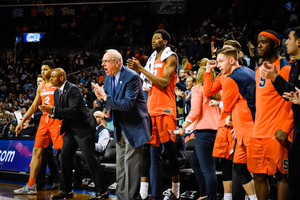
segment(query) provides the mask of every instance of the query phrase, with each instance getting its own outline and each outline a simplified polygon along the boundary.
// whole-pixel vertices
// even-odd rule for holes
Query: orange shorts
[[[236,142],[236,146],[234,150],[233,162],[236,163],[246,164],[247,162],[247,151],[248,147],[243,145],[241,145]]]
[[[282,145],[275,137],[271,138],[252,138],[248,153],[247,162],[247,167],[250,172],[255,173],[260,173],[264,174],[273,175],[277,172],[277,168],[282,174],[288,174],[288,150],[290,145],[286,144]]]
[[[158,116],[151,116],[152,124],[152,130],[151,141],[147,143],[150,144],[153,146],[159,146],[161,142],[162,143],[168,142],[171,139],[174,143],[176,138],[176,137],[172,132],[177,129],[176,121],[171,117],[167,115],[160,115]]]
[[[62,122],[58,119],[54,119],[50,118],[47,114],[43,114],[40,119],[40,121],[38,129],[36,134],[34,147],[41,148],[45,148],[49,145],[50,141],[51,140],[52,140],[54,148],[57,149],[61,149],[63,144],[63,135],[60,135],[60,131]]]
[[[232,160],[232,156],[234,144],[235,141],[232,138],[232,134],[230,133],[232,129],[233,128],[221,127],[219,128],[218,129],[217,134],[215,140],[213,152],[213,156],[215,157],[224,158]]]

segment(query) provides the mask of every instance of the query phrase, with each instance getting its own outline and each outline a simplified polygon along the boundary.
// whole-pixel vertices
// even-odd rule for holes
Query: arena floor
[[[38,191],[37,195],[17,195],[13,193],[13,190],[17,189],[21,187],[26,183],[8,181],[4,181],[0,180],[0,200],[10,200],[14,199],[19,200],[49,200],[51,199],[51,195],[56,195],[60,193],[62,191],[58,190],[53,190],[49,191],[49,190],[42,191]],[[76,200],[86,200],[94,194],[95,192],[84,190],[77,190],[73,189],[74,194],[73,199]],[[115,195],[116,194],[109,194],[109,196],[108,200],[116,200]]]

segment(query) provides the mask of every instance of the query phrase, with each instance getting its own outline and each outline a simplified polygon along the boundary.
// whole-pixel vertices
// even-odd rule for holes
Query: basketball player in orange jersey
[[[247,160],[246,154],[247,148],[250,144],[250,140],[253,129],[255,116],[255,72],[245,67],[242,67],[238,62],[238,55],[236,50],[232,47],[225,47],[218,51],[217,62],[213,60],[208,61],[208,65],[217,65],[221,72],[226,78],[222,86],[223,92],[222,100],[223,100],[224,111],[227,113],[232,113],[232,122],[237,140],[236,141],[233,160],[233,169],[236,173],[243,187],[247,193],[250,200],[255,200],[257,199],[252,178],[247,168],[246,162]]]
[[[278,200],[286,200],[290,198],[287,179],[288,169],[288,155],[289,143],[282,143],[275,138],[283,134],[287,137],[293,128],[293,122],[291,108],[292,103],[284,100],[277,92],[270,80],[261,77],[260,72],[262,66],[257,69],[255,77],[256,83],[256,108],[255,123],[252,135],[252,138],[247,158],[247,164],[248,170],[254,174],[255,189],[256,189],[258,199],[263,200],[269,200],[269,192],[268,175],[275,175],[277,182],[277,196]],[[257,47],[259,56],[265,60],[264,64],[268,62],[275,66],[279,74],[288,82],[291,67],[288,61],[279,56],[279,49],[281,45],[281,41],[279,36],[275,31],[269,30],[261,32],[258,36]]]
[[[30,171],[30,175],[28,183],[23,187],[19,189],[14,190],[14,194],[36,194],[37,192],[35,181],[41,161],[41,157],[43,149],[48,146],[51,139],[55,149],[61,149],[63,142],[63,138],[60,132],[61,121],[57,119],[51,119],[45,112],[41,117],[38,129],[36,134],[34,148],[32,153],[32,157]],[[46,60],[42,62],[41,73],[45,81],[38,86],[36,94],[34,101],[26,113],[21,121],[16,128],[16,133],[19,134],[23,127],[23,123],[31,117],[38,107],[41,101],[43,105],[48,104],[54,106],[54,92],[56,88],[52,86],[50,79],[52,70],[55,66],[54,62],[50,60]]]
[[[233,183],[233,176],[237,176],[234,174],[232,174],[232,163],[233,149],[235,141],[232,138],[231,129],[232,131],[232,126],[227,126],[225,123],[228,113],[225,113],[223,109],[223,102],[219,100],[218,106],[222,109],[220,121],[218,125],[218,130],[214,144],[213,155],[215,157],[221,158],[222,177],[224,192],[224,200],[239,199],[243,198],[244,194],[243,190],[240,184]],[[212,83],[211,78],[211,73],[212,69],[216,67],[216,65],[209,65],[209,63],[206,67],[206,73],[204,74],[204,78],[203,87],[205,96],[211,96],[215,94],[221,90],[225,80],[225,77],[221,72]],[[235,40],[228,40],[224,43],[223,47],[231,47],[235,48],[237,52],[240,52],[241,46],[239,42]],[[214,101],[213,99],[211,103],[210,101],[210,106],[212,106]]]
[[[149,58],[144,69],[136,59],[129,59],[127,62],[127,66],[141,73],[141,77],[144,81],[143,87],[150,87],[147,104],[152,123],[152,132],[151,141],[146,145],[144,145],[143,155],[142,172],[140,192],[142,199],[146,199],[148,195],[150,161],[152,166],[153,165],[150,182],[151,188],[151,195],[156,199],[160,199],[162,196],[163,182],[162,170],[161,143],[164,147],[164,151],[168,157],[171,166],[172,182],[172,191],[170,199],[180,199],[179,164],[174,147],[175,137],[171,132],[177,128],[176,121],[176,102],[174,90],[176,83],[178,59],[176,54],[168,46],[171,38],[168,32],[162,29],[161,29],[154,32],[152,39],[152,49],[155,50]],[[149,150],[151,143],[151,157]]]

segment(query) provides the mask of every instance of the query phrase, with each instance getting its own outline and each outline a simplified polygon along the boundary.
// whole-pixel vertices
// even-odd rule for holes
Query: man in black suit
[[[95,135],[94,135],[96,127],[96,120],[92,115],[84,103],[82,94],[77,86],[67,81],[65,71],[61,68],[55,68],[51,74],[51,82],[54,87],[58,87],[54,93],[54,107],[47,105],[43,105],[39,107],[43,112],[48,113],[51,117],[63,120],[61,129],[61,133],[65,132],[63,146],[61,154],[61,188],[62,192],[58,195],[52,197],[52,199],[56,199],[73,198],[72,187],[72,165],[76,151],[78,147],[81,149],[83,156],[87,163],[90,173],[95,184],[96,195],[95,195],[88,200],[108,199],[108,194],[102,169],[100,163],[96,158],[94,154],[95,148],[94,140]]]
[[[0,136],[8,136],[8,133],[10,124],[8,123],[8,119],[5,117],[3,117],[2,120],[2,124],[0,126]]]

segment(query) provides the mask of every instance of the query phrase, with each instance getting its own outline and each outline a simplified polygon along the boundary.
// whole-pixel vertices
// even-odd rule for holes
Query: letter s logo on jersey
[[[287,171],[289,168],[289,163],[288,159],[284,159],[283,162],[283,170]]]

